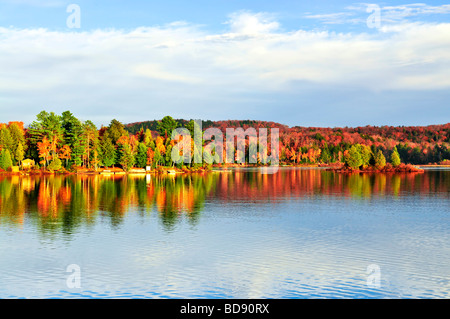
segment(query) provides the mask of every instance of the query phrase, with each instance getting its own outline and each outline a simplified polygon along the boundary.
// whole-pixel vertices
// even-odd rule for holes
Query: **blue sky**
[[[129,1],[0,0],[0,123],[20,119],[29,124],[42,109],[59,113],[68,109],[82,119],[91,119],[98,125],[107,125],[113,117],[125,123],[162,118],[169,114],[176,118],[198,118],[215,120],[252,119],[280,122],[292,126],[428,125],[450,122],[450,5],[435,1],[420,3],[396,1],[365,3],[350,1],[248,1],[242,0],[192,1]],[[80,10],[80,28],[70,28],[67,22],[73,12],[66,12],[69,4],[76,4]]]

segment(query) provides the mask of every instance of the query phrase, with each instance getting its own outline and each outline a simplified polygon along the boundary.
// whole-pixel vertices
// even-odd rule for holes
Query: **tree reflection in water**
[[[266,175],[255,169],[240,169],[229,172],[214,172],[202,174],[102,176],[98,175],[40,176],[0,176],[0,223],[21,226],[27,218],[46,234],[61,232],[70,235],[79,227],[93,225],[100,220],[108,220],[113,227],[120,227],[129,212],[144,215],[157,212],[165,230],[170,231],[183,216],[193,225],[199,222],[200,213],[205,209],[205,202],[209,197],[211,204],[219,205],[224,202],[242,201],[246,202],[267,201],[275,202],[289,199],[316,196],[336,196],[364,200],[379,196],[401,196],[405,193],[432,194],[436,196],[449,196],[450,188],[450,170],[430,171],[423,173],[381,174],[346,174],[331,172],[319,169],[280,169],[278,173]]]

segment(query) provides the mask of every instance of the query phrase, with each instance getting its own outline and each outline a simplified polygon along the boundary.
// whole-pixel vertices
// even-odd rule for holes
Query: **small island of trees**
[[[357,171],[370,172],[422,172],[423,170],[411,164],[405,164],[401,162],[400,156],[396,147],[392,150],[389,163],[381,150],[379,149],[374,153],[371,148],[366,145],[357,144],[351,146],[349,150],[344,151],[344,164],[339,167],[330,168],[332,170],[346,172],[353,172]]]

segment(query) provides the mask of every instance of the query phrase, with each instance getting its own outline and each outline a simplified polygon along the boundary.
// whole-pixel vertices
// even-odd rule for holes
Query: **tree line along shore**
[[[149,121],[125,125],[114,118],[109,125],[98,128],[89,120],[83,121],[75,117],[69,110],[60,115],[42,110],[31,124],[25,127],[24,123],[16,121],[0,124],[0,173],[7,174],[101,173],[106,174],[140,173],[201,172],[212,169],[211,160],[204,159],[202,163],[175,163],[172,159],[172,150],[177,142],[171,139],[172,130],[184,126],[193,136],[196,123],[192,120],[175,120],[169,115],[158,121]],[[279,146],[279,164],[283,166],[326,166],[333,170],[343,172],[367,171],[372,172],[417,172],[422,171],[414,165],[450,165],[450,124],[436,125],[425,127],[391,127],[325,128],[288,127],[277,123],[245,120],[246,121],[204,121],[203,129],[214,126],[225,132],[226,127],[259,128],[278,128],[280,133]],[[244,163],[238,166],[252,165],[247,155]],[[214,164],[214,166],[234,166],[237,164]],[[203,140],[202,150],[208,142]],[[245,142],[248,151],[248,138]],[[261,165],[258,158],[256,166]]]

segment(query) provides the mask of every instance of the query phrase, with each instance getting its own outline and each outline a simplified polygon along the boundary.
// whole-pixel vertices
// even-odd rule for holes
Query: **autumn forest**
[[[83,169],[95,171],[112,167],[128,171],[133,168],[143,168],[174,167],[192,169],[208,167],[208,164],[176,164],[172,161],[171,151],[177,141],[170,140],[174,128],[185,127],[193,134],[194,120],[176,120],[168,115],[159,121],[151,121],[128,124],[124,124],[114,118],[108,126],[96,127],[92,121],[82,121],[68,110],[59,115],[52,112],[42,111],[29,126],[17,121],[0,124],[0,171],[9,171],[30,169],[49,172],[73,172]],[[279,147],[280,163],[284,165],[312,165],[340,163],[353,167],[372,165],[384,166],[387,162],[395,166],[401,162],[411,164],[450,164],[450,124],[423,126],[384,126],[380,127],[370,126],[349,128],[290,127],[278,123],[247,120],[240,121],[202,121],[202,130],[215,126],[224,132],[226,128],[278,128],[280,133]]]

